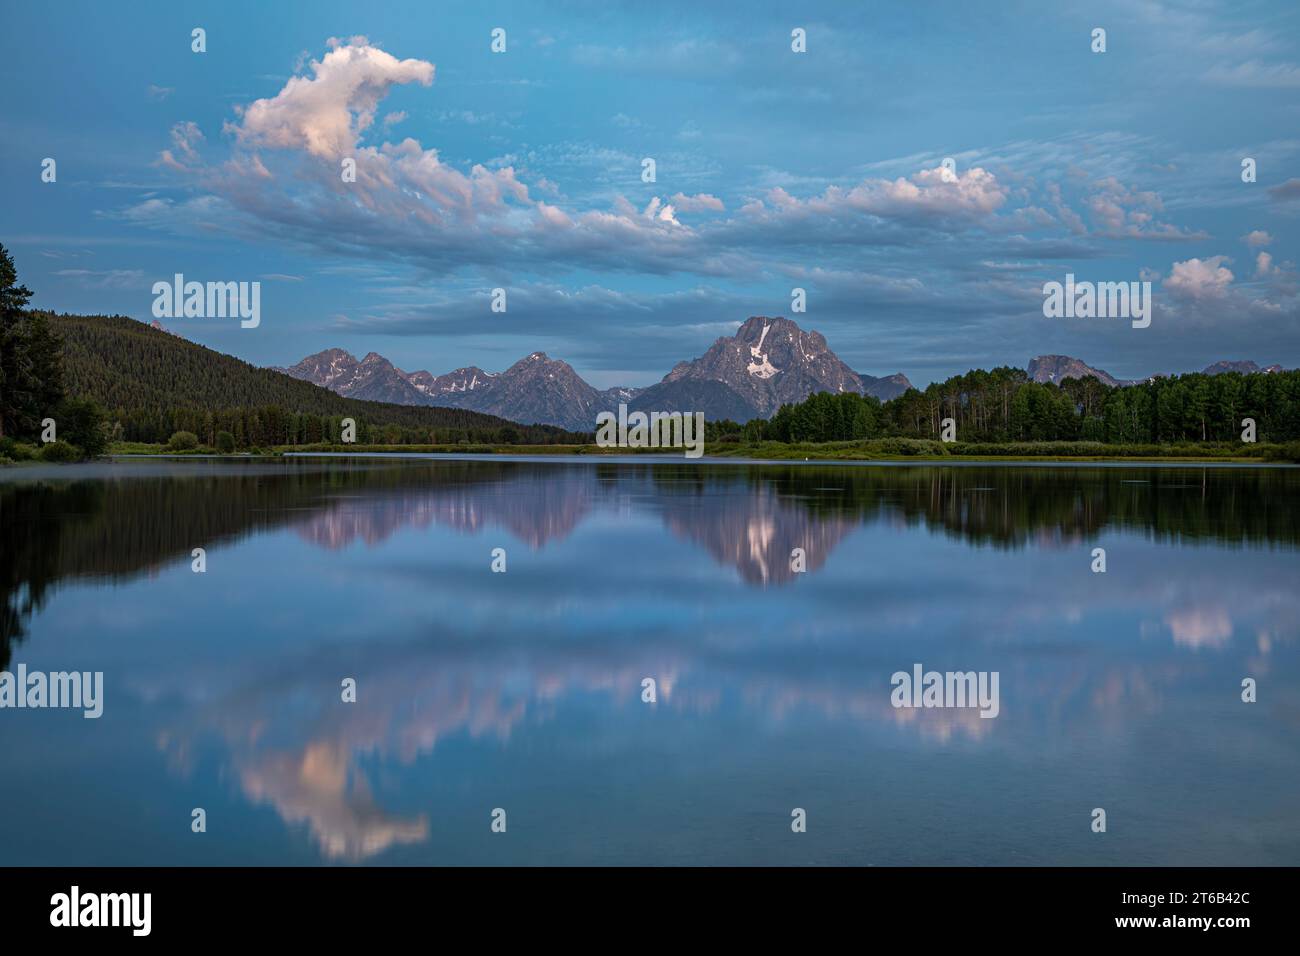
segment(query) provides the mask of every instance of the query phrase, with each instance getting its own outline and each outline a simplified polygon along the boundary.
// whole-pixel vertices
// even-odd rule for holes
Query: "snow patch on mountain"
[[[764,322],[758,343],[750,348],[751,358],[761,359],[759,362],[751,362],[747,367],[748,373],[763,379],[768,379],[779,373],[779,370],[772,365],[767,354],[762,352],[763,344],[771,326]]]

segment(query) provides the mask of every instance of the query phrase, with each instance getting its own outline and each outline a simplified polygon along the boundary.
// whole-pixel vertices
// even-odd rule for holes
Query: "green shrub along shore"
[[[1059,460],[1068,461],[1169,459],[1195,461],[1300,462],[1300,442],[1281,444],[1272,443],[1120,444],[1080,441],[1054,441],[989,443],[943,442],[929,439],[886,438],[874,440],[813,443],[745,442],[722,442],[706,446],[706,454],[719,457],[746,457],[783,460],[810,458],[816,460],[948,460],[961,459],[984,460]]]
[[[895,437],[850,441],[811,442],[743,441],[728,436],[704,443],[706,457],[772,460],[1008,460],[1096,461],[1101,460],[1154,460],[1268,462],[1300,463],[1300,442],[1278,443],[1221,442],[1148,444],[1077,441],[1002,442],[971,443]],[[234,455],[244,457],[282,456],[289,453],[382,454],[587,455],[601,456],[639,454],[681,456],[681,450],[659,449],[602,448],[594,444],[493,444],[466,442],[451,444],[359,444],[325,443],[236,448],[229,433],[218,433],[216,445],[203,445],[192,432],[176,432],[167,443],[109,442],[104,428],[80,445],[62,440],[44,444],[0,438],[0,465],[28,462],[72,462],[105,454],[127,456],[195,456]]]

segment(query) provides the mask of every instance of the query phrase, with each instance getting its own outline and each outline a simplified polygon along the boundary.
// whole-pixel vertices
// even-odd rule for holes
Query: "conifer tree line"
[[[890,437],[940,439],[944,418],[955,420],[957,441],[979,443],[1066,441],[1091,441],[1115,444],[1160,444],[1241,441],[1243,419],[1254,419],[1257,441],[1285,443],[1300,440],[1300,371],[1243,374],[1234,372],[1160,377],[1135,385],[1111,387],[1092,376],[1065,380],[1060,384],[1031,382],[1024,369],[1001,367],[991,371],[974,370],[885,401],[852,393],[817,393],[801,403],[782,406],[771,420],[757,420],[713,429],[718,438],[728,433],[749,441],[807,442],[850,441]]]
[[[0,244],[0,457],[9,457],[6,453],[23,441],[35,441],[43,430],[43,422],[50,418],[63,425],[54,451],[66,457],[78,457],[72,445],[91,454],[100,454],[106,441],[102,426],[102,413],[90,402],[68,398],[65,393],[62,341],[46,315],[28,311],[26,307],[33,293],[18,282],[15,265],[8,251]]]

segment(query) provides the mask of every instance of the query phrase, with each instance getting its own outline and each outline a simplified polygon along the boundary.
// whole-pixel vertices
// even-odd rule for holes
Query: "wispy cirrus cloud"
[[[1300,178],[1291,178],[1280,184],[1269,188],[1268,192],[1271,198],[1278,202],[1288,202],[1300,199]]]
[[[132,269],[114,269],[102,270],[80,269],[63,269],[54,271],[54,275],[89,288],[108,289],[132,289],[145,287],[145,274],[142,270]]]
[[[1258,60],[1250,60],[1232,65],[1218,64],[1211,67],[1205,74],[1207,80],[1216,85],[1241,88],[1268,88],[1289,89],[1300,88],[1300,65],[1287,62],[1264,63]]]

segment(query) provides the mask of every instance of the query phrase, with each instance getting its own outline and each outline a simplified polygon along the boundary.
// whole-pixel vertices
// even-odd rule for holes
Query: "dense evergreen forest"
[[[33,292],[18,283],[14,262],[5,248],[0,244],[0,458],[20,440],[34,440],[40,433],[43,419],[59,413],[69,425],[68,431],[78,431],[72,425],[72,418],[82,419],[88,411],[92,420],[86,440],[94,442],[98,436],[96,410],[85,404],[68,405],[64,389],[62,344],[47,316],[27,312],[26,307]]]
[[[1255,420],[1257,441],[1282,443],[1300,440],[1300,371],[1244,374],[1230,372],[1213,375],[1199,373],[1158,378],[1133,386],[1109,387],[1093,377],[1066,380],[1060,385],[1031,382],[1023,369],[1004,367],[990,371],[974,370],[920,390],[913,389],[887,402],[851,393],[819,393],[798,404],[783,406],[771,420],[713,423],[708,438],[719,440],[730,437],[749,441],[810,442],[849,441],[891,437],[939,439],[944,418],[955,420],[957,440],[969,443],[1092,441],[1116,444],[1155,444],[1201,442],[1241,442],[1244,418]]]

